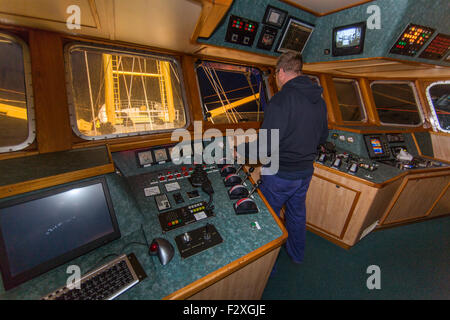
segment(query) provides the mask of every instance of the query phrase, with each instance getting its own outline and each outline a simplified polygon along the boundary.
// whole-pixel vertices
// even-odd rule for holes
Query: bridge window
[[[438,130],[450,133],[450,81],[444,81],[440,82],[436,82],[430,85],[427,89],[427,96],[432,113],[433,122]]]
[[[70,85],[69,92],[69,104],[71,108],[71,119],[72,127],[76,134],[85,139],[92,140],[125,136],[129,136],[168,131],[186,126],[187,122],[185,110],[185,101],[179,66],[176,60],[166,56],[153,55],[135,51],[112,48],[72,44],[66,50],[67,75]]]
[[[0,33],[0,152],[9,152],[23,149],[30,145],[34,140],[35,136],[34,111],[32,95],[30,63],[30,59],[28,49],[25,43],[21,40],[11,35]]]
[[[227,64],[204,61],[200,61],[196,67],[198,81],[201,95],[204,118],[213,123],[235,123],[253,121],[262,121],[264,108],[266,104],[266,97],[263,76],[262,72],[256,68]]]
[[[356,80],[339,78],[333,78],[334,85],[336,92],[339,106],[342,118],[343,121],[360,122],[366,121],[366,116],[358,82]]]
[[[417,126],[422,124],[422,120],[417,101],[418,101],[416,93],[413,84],[408,82],[380,81],[376,81],[370,84],[379,118],[382,124],[396,125]]]

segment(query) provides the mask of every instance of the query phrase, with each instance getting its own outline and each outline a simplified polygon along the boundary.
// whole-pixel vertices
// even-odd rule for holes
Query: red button
[[[156,243],[152,243],[150,247],[150,251],[154,252],[157,251],[158,247],[158,244]]]

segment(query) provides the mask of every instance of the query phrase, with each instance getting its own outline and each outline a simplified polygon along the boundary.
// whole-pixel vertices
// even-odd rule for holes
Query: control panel
[[[433,60],[440,60],[446,56],[447,52],[449,52],[450,50],[450,35],[440,34],[438,34],[431,42],[422,52],[419,57],[421,58]]]
[[[228,207],[227,212],[235,216],[257,214],[261,212],[254,195],[262,181],[253,184],[248,180],[254,168],[244,169],[244,165],[235,164],[232,160],[221,159],[214,164],[194,163],[194,146],[204,147],[204,143],[190,144],[192,150],[183,149],[182,164],[172,158],[174,146],[166,146],[135,150],[133,158],[129,154],[127,159],[135,159],[136,168],[130,171],[129,164],[123,165],[129,187],[143,215],[149,219],[157,218],[161,233],[173,238],[177,244],[178,251],[184,259],[223,242],[222,238],[214,223],[218,217],[217,210],[221,216],[220,208]],[[199,226],[206,222],[206,227]],[[115,163],[119,170],[121,166]]]
[[[233,15],[230,15],[227,31],[225,38],[225,41],[246,46],[252,46],[257,32],[258,27],[258,23],[244,18]]]
[[[385,181],[389,175],[395,176],[405,170],[444,167],[449,165],[432,159],[426,159],[419,156],[413,145],[412,138],[408,137],[409,134],[397,133],[381,133],[360,135],[353,133],[338,133],[336,132],[331,134],[331,140],[335,142],[328,142],[320,148],[316,162],[336,170],[373,181],[378,178],[380,182]],[[354,150],[353,152],[344,150],[343,147]],[[338,149],[335,144],[340,144]]]
[[[422,48],[427,42],[433,34],[435,30],[429,27],[412,24],[410,24],[402,33],[392,48],[391,47],[390,53],[408,56],[415,56]]]

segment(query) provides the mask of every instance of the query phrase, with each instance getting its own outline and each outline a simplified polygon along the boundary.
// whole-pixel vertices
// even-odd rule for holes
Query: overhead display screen
[[[296,52],[302,53],[314,29],[315,26],[309,25],[294,18],[290,17],[284,32],[278,45],[277,51],[282,53],[291,51]]]
[[[363,52],[365,36],[366,24],[365,22],[339,27],[333,29],[333,56],[338,56],[359,54]]]
[[[449,52],[450,48],[450,35],[440,34],[438,34],[431,42],[425,50],[421,53],[419,57],[421,58],[433,60],[440,60],[444,57],[446,56],[447,52]]]
[[[361,28],[352,27],[350,28],[337,31],[336,40],[336,47],[338,48],[342,48],[355,46],[360,45],[361,39]]]
[[[403,32],[394,45],[391,49],[390,53],[408,56],[415,56],[422,48],[427,42],[433,34],[435,30],[431,28],[424,26],[410,24]]]

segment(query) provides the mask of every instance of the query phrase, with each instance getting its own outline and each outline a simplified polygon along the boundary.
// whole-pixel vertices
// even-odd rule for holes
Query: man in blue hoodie
[[[261,173],[262,184],[260,189],[275,212],[279,215],[281,209],[285,204],[285,222],[288,235],[286,250],[291,259],[296,263],[302,263],[304,254],[306,227],[306,210],[305,203],[307,191],[314,171],[313,163],[316,156],[319,145],[325,143],[328,136],[327,111],[325,102],[322,97],[322,88],[310,80],[308,76],[302,75],[302,54],[286,53],[280,56],[276,66],[276,80],[280,91],[272,97],[264,112],[264,120],[261,127],[270,133],[270,129],[279,129],[279,142],[268,139],[268,145],[267,150],[272,150],[270,144],[278,143],[279,168],[278,172],[272,172],[268,166],[263,167]]]

